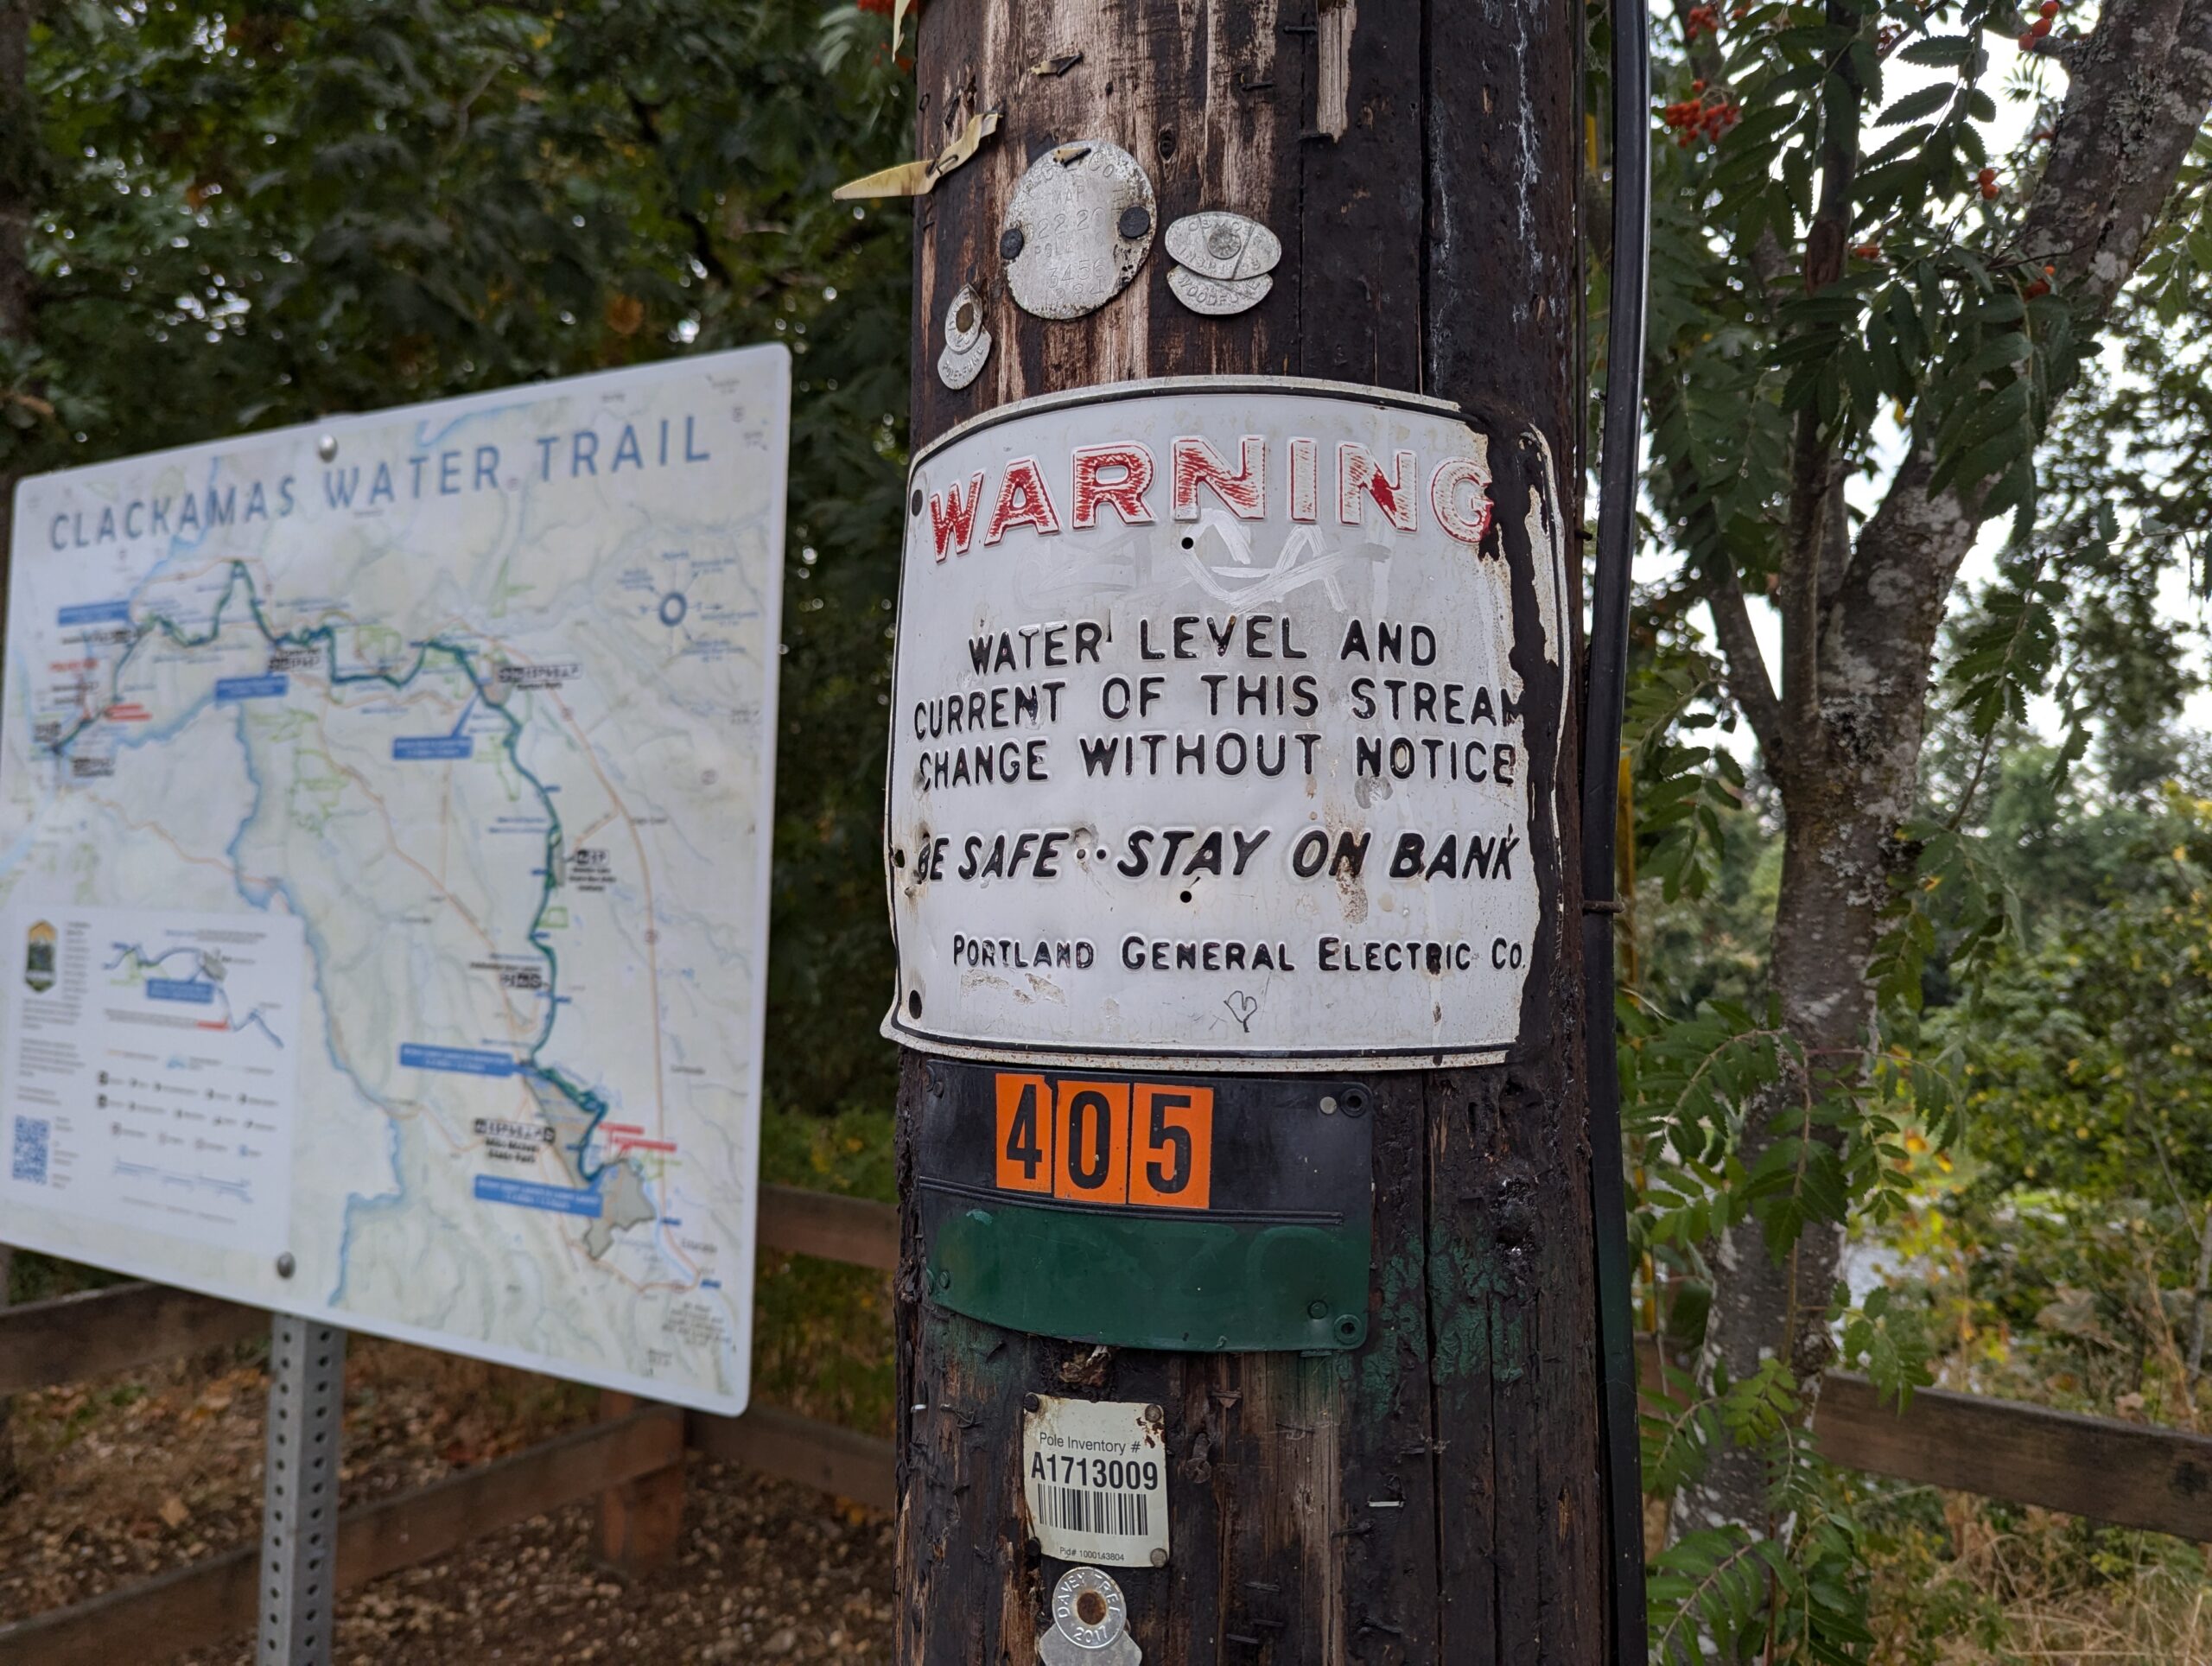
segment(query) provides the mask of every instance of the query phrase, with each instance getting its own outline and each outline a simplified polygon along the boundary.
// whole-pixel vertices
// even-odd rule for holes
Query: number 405
[[[995,1183],[999,1188],[1086,1203],[1207,1209],[1211,1199],[1213,1096],[1210,1088],[1180,1084],[1064,1079],[1053,1083],[1042,1076],[1003,1072],[996,1075]]]

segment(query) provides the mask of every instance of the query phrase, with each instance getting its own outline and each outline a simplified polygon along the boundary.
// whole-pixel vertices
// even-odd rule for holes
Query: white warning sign
[[[886,1029],[895,1039],[976,1057],[1103,1061],[1166,1055],[1242,1069],[1491,1060],[1514,1039],[1541,910],[1531,824],[1535,764],[1557,749],[1560,702],[1531,710],[1529,677],[1554,684],[1567,629],[1563,551],[1548,480],[1502,500],[1486,436],[1447,404],[1333,384],[1209,378],[1132,384],[1015,404],[952,431],[913,463],[899,619],[887,855],[900,981]]]

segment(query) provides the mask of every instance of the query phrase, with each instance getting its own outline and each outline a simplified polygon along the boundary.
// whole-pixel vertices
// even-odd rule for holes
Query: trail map
[[[728,1413],[747,1400],[789,378],[783,350],[766,347],[315,425],[29,480],[16,500],[0,740],[0,1240],[337,1323]]]

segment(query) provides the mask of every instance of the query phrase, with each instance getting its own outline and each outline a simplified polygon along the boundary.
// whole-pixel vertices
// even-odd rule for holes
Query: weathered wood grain
[[[611,1568],[629,1577],[643,1577],[671,1566],[680,1544],[684,1494],[684,1453],[678,1444],[664,1467],[626,1480],[598,1494],[594,1527],[594,1551],[598,1559]],[[625,1421],[647,1403],[627,1393],[601,1390],[598,1409],[601,1422]]]
[[[0,1311],[0,1396],[87,1380],[266,1334],[270,1317],[264,1311],[157,1284],[136,1283],[72,1294]]]
[[[1023,1517],[1018,1469],[1022,1396],[1069,1390],[1167,1409],[1173,1559],[1120,1580],[1147,1663],[1580,1663],[1600,1657],[1605,1621],[1592,1280],[1583,1127],[1571,724],[1532,748],[1533,836],[1547,900],[1516,1059],[1487,1071],[1374,1073],[1376,1226],[1368,1341],[1353,1355],[1210,1356],[1096,1349],[998,1330],[926,1303],[912,1215],[896,1288],[900,1380],[898,1658],[907,1666],[1033,1658],[1047,1581]],[[917,210],[912,441],[924,446],[961,420],[1033,394],[1152,376],[1254,372],[1321,377],[1459,400],[1487,433],[1519,570],[1528,571],[1529,514],[1566,538],[1580,520],[1545,479],[1575,480],[1579,10],[1554,0],[1454,9],[1436,0],[1114,0],[1080,8],[1038,0],[931,0],[918,41],[918,154],[930,154],[978,109],[1002,109],[1001,136]],[[1127,292],[1089,318],[1047,326],[1019,312],[998,277],[999,213],[1032,157],[1084,137],[1118,143],[1151,171],[1162,226],[1201,207],[1249,213],[1285,244],[1271,295],[1248,314],[1200,318],[1172,300],[1158,246]],[[934,375],[946,306],[963,283],[981,295],[995,348],[977,382],[954,392]],[[928,1111],[927,1065],[908,1055],[899,1105],[901,1194],[911,1201],[914,1129]],[[1563,710],[1563,675],[1533,655],[1518,663],[1533,713]],[[1541,614],[1524,584],[1516,639],[1563,631],[1571,663],[1576,623]],[[1034,76],[1029,66],[1078,53],[1065,74]]]
[[[761,1186],[758,1235],[763,1247],[887,1271],[897,1265],[899,1230],[896,1209],[871,1200],[778,1185]]]
[[[887,1440],[772,1407],[755,1406],[737,1419],[694,1413],[687,1415],[687,1441],[702,1454],[889,1511],[895,1506],[893,1447]]]
[[[2212,1437],[1943,1390],[1920,1390],[1901,1415],[1893,1402],[1881,1402],[1870,1382],[1853,1374],[1832,1373],[1823,1379],[1814,1428],[1823,1454],[1848,1467],[2212,1543]]]

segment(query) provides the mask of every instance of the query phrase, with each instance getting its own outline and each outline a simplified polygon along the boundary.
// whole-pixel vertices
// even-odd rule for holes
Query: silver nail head
[[[1024,174],[1007,204],[1001,241],[1009,289],[1017,304],[1034,316],[1064,320],[1083,316],[1102,307],[1126,288],[1144,260],[1156,235],[1156,204],[1152,183],[1135,156],[1104,141],[1086,141],[1061,147],[1038,158]]]
[[[317,442],[317,453],[321,460],[326,462],[333,461],[338,454],[339,443],[335,436],[325,434]]]
[[[276,1269],[279,1277],[289,1280],[293,1276],[296,1270],[295,1256],[289,1251],[281,1253],[276,1259]]]
[[[1170,270],[1167,280],[1170,289],[1188,309],[1204,315],[1222,316],[1240,314],[1257,305],[1272,289],[1272,277],[1264,275],[1238,281],[1223,281],[1204,277],[1179,265]]]
[[[1271,271],[1282,258],[1281,240],[1265,226],[1243,215],[1221,211],[1207,211],[1180,218],[1166,228],[1166,245],[1170,258],[1198,276],[1227,283],[1254,278]]]

